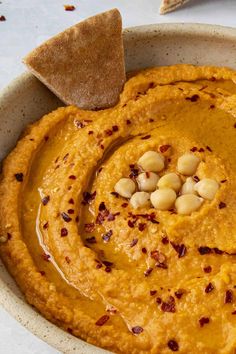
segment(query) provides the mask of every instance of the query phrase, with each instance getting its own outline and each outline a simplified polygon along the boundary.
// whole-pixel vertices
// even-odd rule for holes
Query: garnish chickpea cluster
[[[200,180],[193,177],[196,172],[201,159],[192,152],[187,152],[178,158],[176,172],[168,172],[163,174],[167,162],[164,154],[154,151],[147,151],[141,156],[137,162],[138,168],[138,172],[134,178],[122,178],[115,184],[114,189],[119,195],[129,200],[131,206],[136,209],[140,207],[149,207],[150,203],[155,209],[163,211],[174,210],[177,214],[184,215],[189,215],[193,212],[199,209],[205,200],[213,200],[219,188],[219,184],[216,180],[208,178],[204,178]],[[162,173],[161,177],[158,175]]]

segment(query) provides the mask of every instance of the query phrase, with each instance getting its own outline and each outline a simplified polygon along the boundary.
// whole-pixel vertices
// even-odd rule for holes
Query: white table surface
[[[164,16],[160,16],[158,12],[160,0],[70,0],[0,0],[0,16],[3,15],[7,18],[5,22],[0,22],[0,89],[4,88],[12,79],[22,73],[25,69],[21,61],[22,57],[42,42],[55,34],[87,17],[114,7],[118,8],[122,14],[124,27],[153,23],[188,22],[192,22],[214,24],[236,27],[236,0],[193,0],[175,12],[168,14]],[[56,354],[58,352],[37,338],[20,325],[4,310],[0,307],[0,354]],[[72,12],[65,12],[63,5],[68,4],[76,6],[76,10]]]

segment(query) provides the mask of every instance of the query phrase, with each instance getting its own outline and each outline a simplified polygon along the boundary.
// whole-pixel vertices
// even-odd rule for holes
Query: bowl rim
[[[108,353],[103,349],[99,348],[92,345],[67,333],[55,325],[48,321],[40,314],[36,311],[25,301],[24,296],[19,292],[17,296],[1,275],[1,269],[5,272],[5,268],[0,259],[0,305],[14,318],[19,322],[28,330],[36,336],[59,351],[68,353],[84,353],[88,354],[101,353]],[[142,34],[152,36],[164,32],[166,36],[181,36],[186,35],[194,37],[205,36],[203,37],[221,39],[225,37],[236,40],[236,28],[218,25],[197,23],[161,23],[157,24],[144,25],[124,28],[123,32],[124,42],[130,40],[133,36]],[[21,74],[8,83],[6,87],[0,90],[0,101],[18,90],[22,85],[26,85],[34,77],[30,72],[26,71]]]

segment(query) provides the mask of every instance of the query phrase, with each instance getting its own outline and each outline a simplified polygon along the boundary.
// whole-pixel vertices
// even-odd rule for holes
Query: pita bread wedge
[[[160,8],[160,14],[163,14],[174,11],[177,8],[181,6],[190,0],[162,0]]]
[[[109,107],[116,104],[125,81],[125,75],[124,52],[122,34],[122,22],[120,12],[116,9],[114,9],[87,19],[67,29],[63,32],[50,39],[28,54],[23,60],[31,72],[39,79],[65,103],[75,105],[85,109],[96,109]]]

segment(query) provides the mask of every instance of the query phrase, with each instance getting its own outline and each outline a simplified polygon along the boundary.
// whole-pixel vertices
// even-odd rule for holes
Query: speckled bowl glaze
[[[124,40],[127,71],[158,65],[169,65],[179,63],[188,63],[200,65],[207,65],[228,66],[236,69],[236,29],[223,27],[197,24],[160,24],[130,28],[124,31]],[[62,105],[62,102],[34,77],[29,73],[24,73],[10,84],[0,95],[0,160],[14,147],[19,136],[26,125],[37,120],[43,115]],[[46,320],[25,302],[24,298],[13,280],[7,272],[4,266],[0,263],[0,304],[23,325],[36,335],[60,351],[68,354],[72,353],[89,354],[105,353],[107,352],[82,341],[61,330]]]

